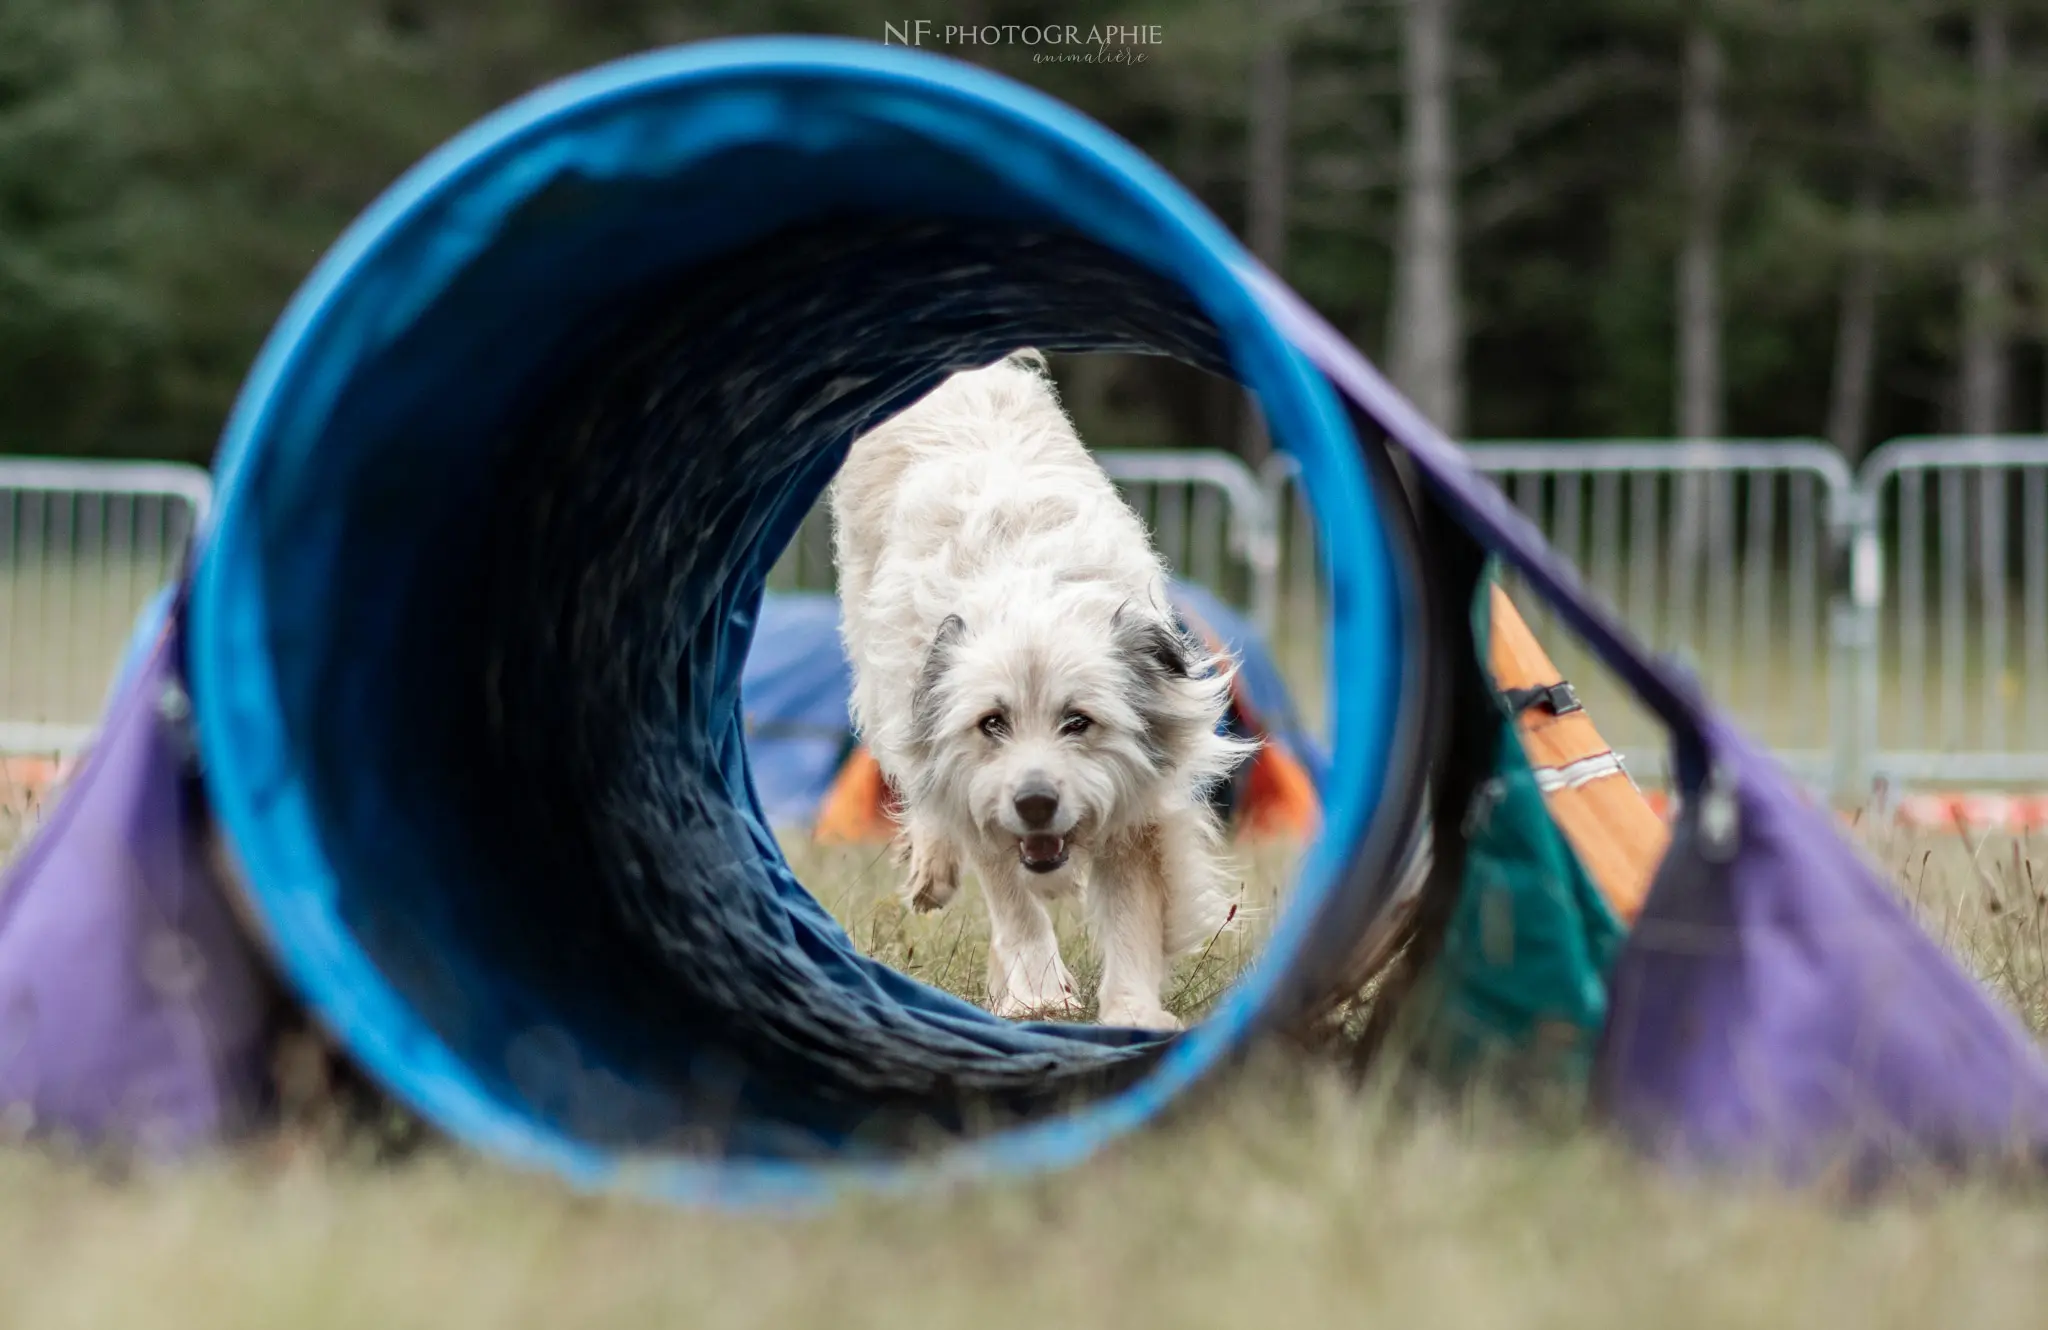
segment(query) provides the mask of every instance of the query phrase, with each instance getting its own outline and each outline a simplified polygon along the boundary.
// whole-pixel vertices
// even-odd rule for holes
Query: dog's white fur
[[[1166,600],[1166,571],[1142,524],[1077,437],[1036,352],[1025,350],[983,369],[962,372],[855,442],[830,494],[856,729],[901,799],[909,870],[904,896],[919,911],[942,908],[956,893],[964,864],[976,868],[991,916],[990,999],[999,1015],[1022,1017],[1070,1011],[1077,997],[1044,902],[1077,889],[1103,962],[1097,1017],[1104,1024],[1176,1028],[1161,999],[1170,957],[1200,946],[1231,921],[1235,900],[1220,833],[1204,794],[1257,746],[1219,734],[1233,662],[1211,657],[1176,628]]]

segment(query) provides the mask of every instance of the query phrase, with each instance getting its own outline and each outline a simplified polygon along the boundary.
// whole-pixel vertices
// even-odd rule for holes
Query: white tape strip
[[[1593,755],[1561,767],[1536,767],[1534,771],[1540,790],[1546,794],[1579,787],[1596,780],[1615,775],[1626,775],[1625,769],[1618,755],[1610,751]]]

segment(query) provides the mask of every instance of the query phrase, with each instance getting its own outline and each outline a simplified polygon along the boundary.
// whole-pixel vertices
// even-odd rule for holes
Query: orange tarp
[[[1272,837],[1308,838],[1314,834],[1320,822],[1320,797],[1304,765],[1291,753],[1269,738],[1252,759],[1236,820],[1236,834],[1249,839]],[[1241,674],[1232,678],[1231,699],[1241,721],[1257,734],[1266,731]],[[1207,650],[1219,656],[1228,654],[1227,644],[1205,623],[1190,614],[1185,617],[1202,639]]]
[[[1314,835],[1319,822],[1319,796],[1307,771],[1291,753],[1269,741],[1254,758],[1247,779],[1237,825],[1238,835],[1251,838],[1280,837],[1303,839]]]
[[[841,768],[821,804],[813,830],[814,839],[823,843],[863,843],[890,839],[898,829],[892,815],[895,800],[878,765],[864,746],[856,748]]]
[[[1558,716],[1539,705],[1526,709],[1517,720],[1524,749],[1545,786],[1547,808],[1611,907],[1624,922],[1634,922],[1668,842],[1668,827],[1623,770],[1584,709]],[[1491,595],[1490,667],[1502,691],[1556,685],[1563,679],[1503,590],[1495,585]]]
[[[69,772],[72,762],[55,756],[18,754],[0,756],[0,796],[12,804],[40,802],[48,798],[54,789]]]

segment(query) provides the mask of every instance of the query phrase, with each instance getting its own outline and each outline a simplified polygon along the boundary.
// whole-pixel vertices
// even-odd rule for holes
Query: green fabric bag
[[[1558,1088],[1584,1090],[1607,1011],[1607,978],[1627,933],[1551,817],[1508,706],[1496,688],[1492,695],[1500,715],[1500,738],[1493,776],[1479,787],[1462,828],[1439,829],[1468,838],[1459,892],[1438,956],[1413,995],[1413,1047],[1423,1067],[1439,1080],[1461,1085],[1482,1072],[1503,1073],[1518,1083],[1532,1078]],[[1494,570],[1489,566],[1472,609],[1473,640],[1482,661],[1487,657],[1489,591]]]

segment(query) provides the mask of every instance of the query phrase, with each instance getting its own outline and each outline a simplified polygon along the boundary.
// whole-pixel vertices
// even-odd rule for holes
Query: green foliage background
[[[1399,158],[1399,6],[1379,0],[1134,0],[1129,4],[825,0],[0,0],[0,451],[206,458],[255,348],[298,282],[351,217],[417,157],[479,115],[546,80],[606,58],[668,43],[741,32],[820,32],[881,39],[885,21],[1158,23],[1165,39],[1142,66],[1037,65],[1026,48],[949,48],[1070,99],[1156,156],[1235,227],[1244,219],[1250,53],[1279,32],[1292,48],[1288,278],[1374,355],[1384,355]],[[1672,431],[1672,290],[1679,221],[1676,140],[1679,38],[1695,7],[1680,0],[1466,1],[1460,13],[1458,101],[1469,432],[1476,437],[1662,436]],[[1726,43],[1733,174],[1723,265],[1730,434],[1819,434],[1824,424],[1850,200],[1859,171],[1882,180],[1884,265],[1873,438],[1952,424],[1959,265],[1973,243],[1963,175],[1970,100],[1967,7],[1921,0],[1719,0],[1711,14]],[[2039,427],[2042,246],[2036,241],[2048,0],[2013,0],[2015,208],[2008,244],[2019,278],[2007,320],[2016,364],[2015,425]],[[1122,364],[1095,382],[1076,409],[1095,443],[1234,444],[1232,395],[1166,370]]]

